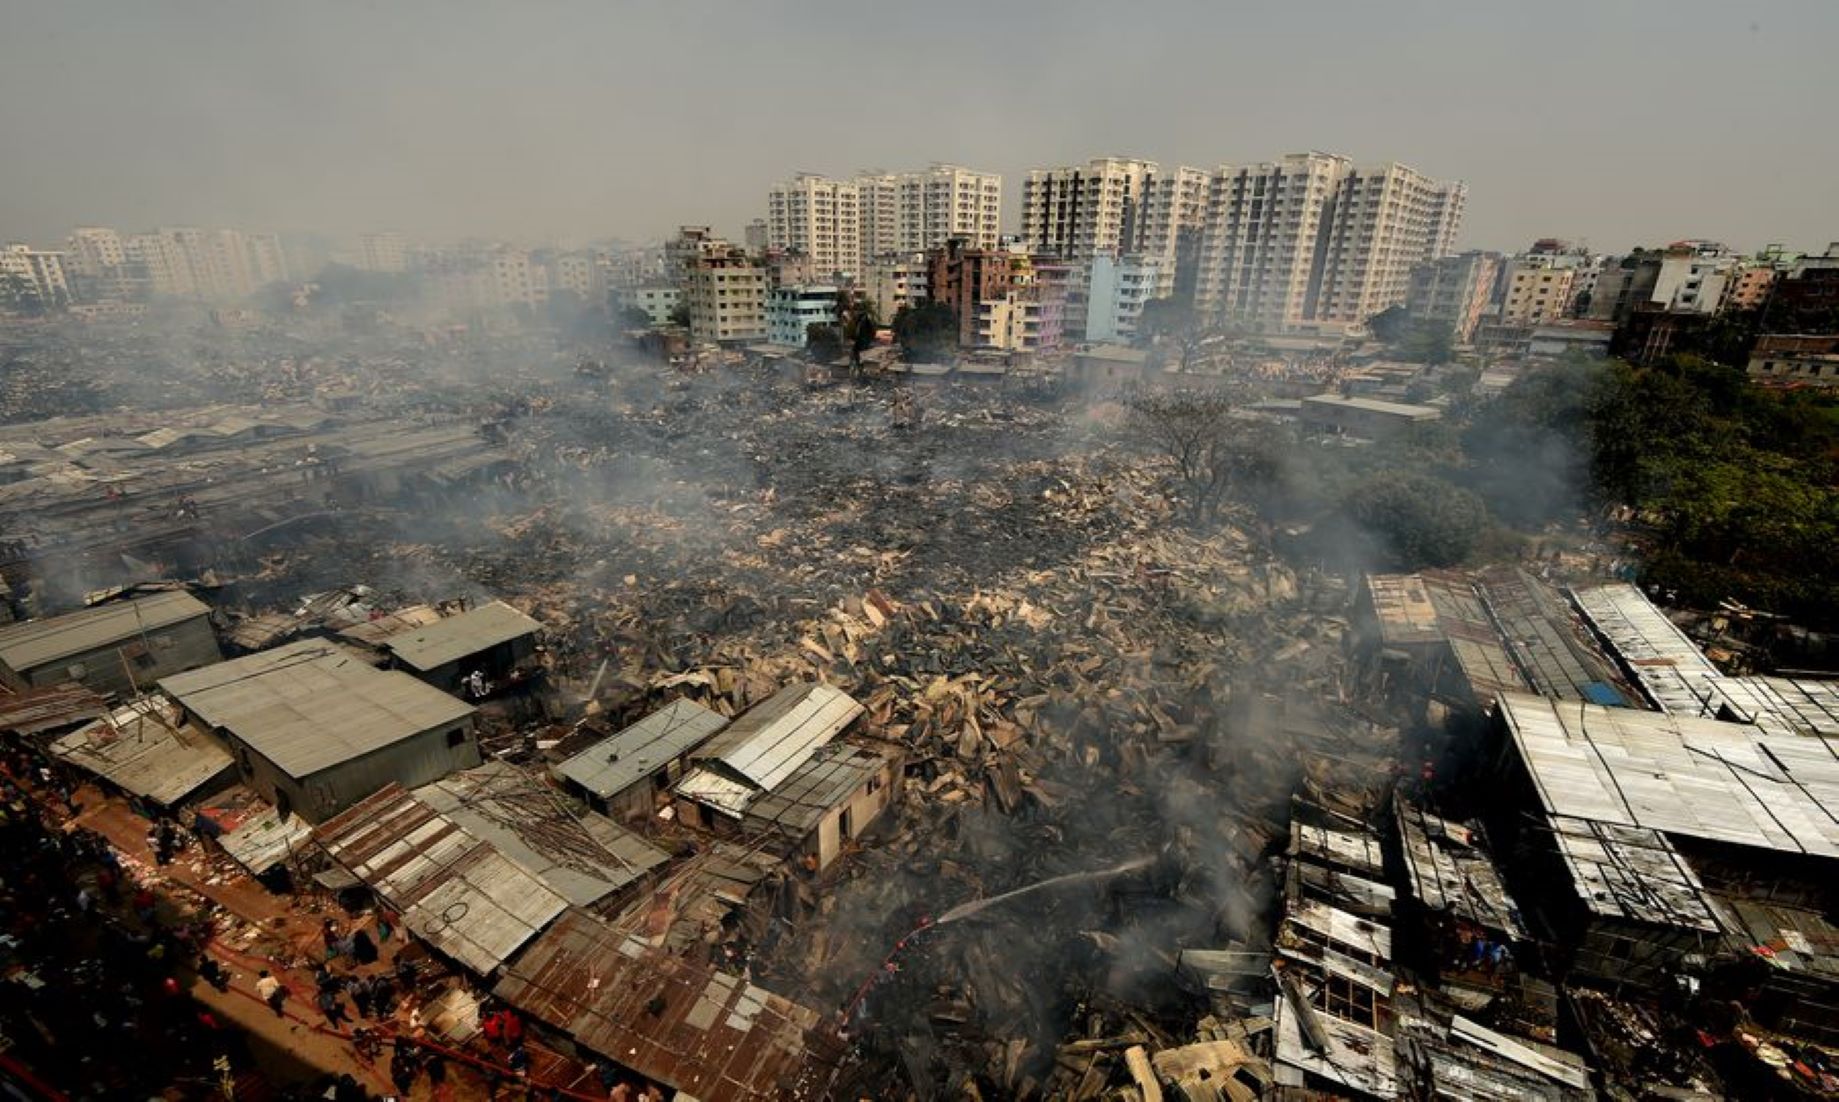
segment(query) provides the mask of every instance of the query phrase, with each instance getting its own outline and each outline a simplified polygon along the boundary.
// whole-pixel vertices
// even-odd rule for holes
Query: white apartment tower
[[[1282,331],[1312,322],[1358,323],[1408,298],[1412,267],[1445,254],[1456,236],[1466,195],[1464,184],[1434,181],[1400,164],[1356,168],[1347,157],[1307,152],[1252,166],[1223,167],[1213,174],[1201,242],[1196,301],[1204,316]]]
[[[769,190],[768,235],[771,245],[807,255],[816,271],[833,275],[858,271],[862,261],[861,229],[862,221],[857,184],[803,172],[792,179]]]
[[[375,272],[398,273],[408,271],[410,250],[406,234],[395,230],[362,234],[359,243],[359,265],[362,269]]]
[[[104,227],[77,227],[68,238],[68,260],[73,271],[86,277],[99,278],[126,265],[123,237],[115,229]]]
[[[1023,185],[1022,241],[1030,251],[1048,253],[1072,260],[1086,260],[1099,253],[1114,255],[1137,251],[1146,227],[1149,194],[1159,171],[1155,162],[1114,157],[1095,158],[1085,166],[1031,170]]]
[[[65,272],[65,253],[37,250],[26,244],[12,244],[0,250],[0,272],[25,282],[30,288],[31,294],[46,309],[60,309],[70,303],[70,289]]]
[[[745,251],[719,239],[707,238],[698,240],[698,252],[688,262],[683,300],[688,304],[690,339],[700,343],[740,343],[763,340],[767,335],[766,310],[767,279],[765,270],[748,257]]]
[[[1000,233],[1002,186],[1000,175],[939,163],[919,171],[902,173],[864,172],[847,181],[805,173],[769,191],[768,237],[773,246],[799,251],[812,258],[816,273],[863,273],[875,258],[927,251],[957,237],[978,248],[996,248]]]

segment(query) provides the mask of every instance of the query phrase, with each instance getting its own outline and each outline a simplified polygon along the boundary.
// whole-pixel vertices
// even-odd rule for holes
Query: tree
[[[1191,302],[1174,298],[1153,299],[1144,303],[1137,321],[1137,331],[1140,342],[1151,343],[1166,340],[1176,345],[1180,355],[1180,367],[1183,372],[1190,370],[1207,334],[1198,314]]]
[[[955,310],[943,302],[929,301],[913,306],[904,307],[896,314],[892,325],[895,336],[902,348],[903,358],[910,362],[933,362],[951,359],[957,345],[959,321]]]
[[[832,363],[840,357],[843,351],[843,342],[837,326],[815,322],[807,325],[805,351],[806,356],[812,363],[827,364]]]
[[[650,328],[652,324],[651,316],[647,310],[635,305],[629,305],[621,310],[616,320],[618,325],[624,329],[641,329]]]
[[[688,329],[691,319],[689,303],[680,300],[672,309],[669,315],[670,324],[674,326]]]
[[[851,367],[856,369],[861,363],[861,353],[874,345],[880,327],[874,302],[859,293],[844,291],[839,304],[840,321],[838,326],[842,343],[849,352]]]
[[[1233,416],[1235,402],[1226,392],[1182,391],[1142,393],[1129,401],[1131,424],[1147,445],[1172,460],[1191,523],[1201,524],[1216,518],[1224,504],[1249,483],[1268,483],[1276,473],[1276,456],[1271,437]]]
[[[1402,306],[1392,306],[1367,320],[1367,327],[1376,339],[1388,344],[1396,343],[1404,338],[1411,322],[1410,313]]]
[[[1379,549],[1396,568],[1409,570],[1458,564],[1466,559],[1487,526],[1487,511],[1479,496],[1435,476],[1401,471],[1383,471],[1358,484],[1343,505],[1347,516],[1375,541]]]
[[[1454,329],[1452,323],[1433,319],[1410,321],[1402,338],[1396,345],[1398,353],[1405,361],[1434,365],[1445,363],[1452,358],[1454,347]]]

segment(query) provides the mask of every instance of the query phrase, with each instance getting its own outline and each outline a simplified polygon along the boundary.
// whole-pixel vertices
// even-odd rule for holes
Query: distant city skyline
[[[476,235],[531,244],[663,239],[678,224],[709,224],[739,240],[748,221],[765,216],[766,188],[803,170],[845,177],[864,169],[914,170],[938,160],[1004,176],[1003,231],[1017,233],[1025,173],[1112,154],[1207,170],[1322,149],[1364,164],[1396,160],[1435,178],[1466,181],[1471,199],[1458,247],[1512,250],[1553,235],[1609,252],[1685,238],[1719,239],[1747,253],[1770,243],[1817,251],[1839,236],[1831,197],[1839,165],[1823,112],[1839,95],[1827,52],[1839,35],[1839,5],[1791,0],[1745,4],[1320,4],[1305,11],[1177,4],[934,5],[880,10],[824,1],[646,7],[557,3],[530,10],[466,4],[280,7],[31,5],[5,0],[0,137],[9,156],[0,238],[54,246],[75,226],[217,226],[351,238],[389,228],[432,242]]]

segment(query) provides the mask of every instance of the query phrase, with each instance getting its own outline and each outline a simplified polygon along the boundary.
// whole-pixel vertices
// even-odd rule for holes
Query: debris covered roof
[[[17,693],[0,693],[0,730],[26,736],[53,731],[105,715],[108,710],[104,698],[77,682],[30,689]]]
[[[744,818],[752,825],[779,829],[801,838],[817,826],[826,813],[844,802],[893,759],[892,753],[850,744],[833,744],[823,748],[783,782],[748,805]]]
[[[1754,725],[1769,734],[1782,736],[1813,735],[1839,739],[1839,682],[1757,676],[1753,677],[1726,677],[1707,683],[1721,715],[1736,721]]]
[[[603,816],[592,813],[577,816],[559,796],[519,768],[504,762],[492,761],[473,769],[457,772],[414,791],[415,797],[494,847],[533,874],[572,905],[589,906],[633,884],[668,861],[670,855]]]
[[[1418,575],[1390,575],[1368,574],[1366,578],[1367,591],[1372,604],[1383,643],[1388,646],[1405,646],[1441,642],[1444,638],[1436,607],[1432,604],[1423,578]]]
[[[680,794],[737,817],[753,799],[779,786],[863,712],[863,706],[839,689],[813,681],[786,687],[738,718],[692,756],[699,765],[676,788]]]
[[[1569,870],[1581,901],[1594,913],[1607,918],[1628,919],[1715,934],[1722,929],[1702,883],[1665,834],[1654,830],[1558,816],[1548,821],[1559,853]]]
[[[209,615],[209,607],[185,591],[172,591],[109,603],[53,617],[0,627],[0,660],[15,671],[31,670],[58,659],[75,656],[150,632]]]
[[[743,1102],[821,1098],[832,1078],[838,1053],[813,1032],[820,1019],[818,1013],[730,975],[676,956],[652,953],[637,937],[623,935],[578,910],[570,910],[508,966],[494,993],[513,1007],[573,1037],[581,1045],[701,1102]]]
[[[1839,753],[1821,737],[1771,738],[1752,727],[1713,720],[1550,700],[1523,694],[1503,694],[1500,714],[1549,814],[1789,852],[1839,856]]]
[[[1473,827],[1447,821],[1401,799],[1395,804],[1406,871],[1405,886],[1425,907],[1519,939],[1528,938],[1517,906],[1507,892],[1489,855],[1480,846],[1480,839]]]
[[[407,666],[425,672],[541,630],[540,623],[502,601],[494,601],[461,613],[438,620],[426,626],[390,635],[381,645]]]
[[[554,775],[576,784],[601,799],[611,797],[664,768],[670,762],[684,756],[728,725],[728,719],[689,699],[679,699],[622,730],[599,741],[551,768]]]
[[[377,670],[344,646],[320,640],[304,640],[160,680],[160,686],[210,727],[226,729],[295,779],[305,778],[333,766],[350,761],[426,731],[467,720],[475,709],[403,672]]]
[[[568,907],[565,899],[489,843],[478,838],[400,786],[393,783],[319,827],[313,835],[330,857],[400,911],[408,928],[439,950],[481,976],[488,976]]]
[[[232,766],[231,756],[210,737],[179,727],[176,716],[162,714],[157,700],[149,699],[135,702],[54,741],[51,752],[61,760],[102,777],[123,790],[169,808]]]

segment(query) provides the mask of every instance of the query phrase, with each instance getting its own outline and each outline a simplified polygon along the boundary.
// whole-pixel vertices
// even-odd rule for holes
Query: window
[[[446,735],[446,745],[450,748],[456,748],[464,745],[466,741],[465,732],[463,728],[456,728],[448,731]]]

